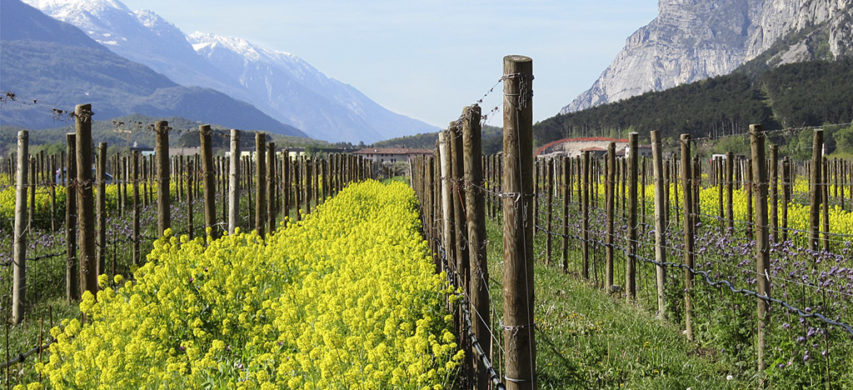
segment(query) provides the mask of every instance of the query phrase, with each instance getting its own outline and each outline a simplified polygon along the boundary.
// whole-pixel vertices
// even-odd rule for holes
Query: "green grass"
[[[541,389],[593,388],[668,389],[728,389],[752,387],[752,379],[740,377],[736,368],[715,359],[715,354],[687,340],[676,325],[658,320],[651,314],[639,307],[610,296],[571,273],[566,275],[556,266],[546,267],[540,255],[535,260],[535,320],[537,324],[536,342],[537,386]],[[502,232],[499,220],[488,220],[487,225],[491,302],[497,318],[502,318],[502,288],[498,283],[503,275]],[[544,254],[544,240],[537,236],[534,253]],[[496,363],[502,363],[502,358],[495,357]],[[725,379],[731,374],[732,380]]]

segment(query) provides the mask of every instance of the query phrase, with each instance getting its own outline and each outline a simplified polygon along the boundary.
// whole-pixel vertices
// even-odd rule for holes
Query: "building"
[[[363,157],[375,163],[382,163],[407,162],[411,157],[420,156],[431,155],[433,151],[426,149],[392,148],[365,148],[354,152],[355,155]]]
[[[585,150],[590,150],[593,155],[604,155],[610,143],[615,143],[617,151],[628,145],[628,139],[619,139],[604,137],[584,137],[582,138],[567,138],[551,142],[541,147],[536,151],[535,156],[543,158],[563,155],[569,157],[576,157],[582,155]]]

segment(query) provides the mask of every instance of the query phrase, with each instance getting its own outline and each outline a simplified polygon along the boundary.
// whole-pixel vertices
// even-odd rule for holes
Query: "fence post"
[[[77,196],[77,192],[74,185],[74,179],[77,175],[76,148],[76,133],[66,133],[66,140],[67,145],[66,162],[67,168],[65,172],[66,196],[66,209],[65,222],[66,244],[66,297],[70,303],[80,298],[79,277],[77,265]]]
[[[194,216],[193,205],[195,192],[194,189],[194,178],[193,171],[197,168],[192,158],[187,158],[186,164],[184,167],[186,170],[186,192],[185,196],[187,211],[187,234],[191,240],[194,236]]]
[[[655,261],[660,264],[656,264],[656,279],[658,310],[657,315],[658,319],[662,320],[666,319],[665,290],[666,269],[663,265],[666,260],[666,236],[665,232],[666,226],[666,216],[664,194],[664,182],[662,161],[661,142],[658,131],[651,131],[653,173],[654,177],[655,227]]]
[[[230,129],[230,147],[229,170],[228,208],[228,233],[233,235],[238,224],[239,202],[239,181],[240,159],[240,146],[239,142],[240,134],[239,130]]]
[[[290,190],[291,183],[290,178],[290,161],[289,152],[286,148],[281,151],[282,157],[282,169],[281,174],[282,190],[281,201],[283,226],[286,226],[290,205],[289,199],[291,191]]]
[[[810,176],[811,189],[810,200],[810,213],[809,224],[810,228],[809,249],[813,251],[818,251],[819,229],[820,207],[822,198],[820,182],[822,177],[821,173],[822,157],[823,135],[823,130],[815,129],[813,135],[813,151],[811,163]]]
[[[561,185],[563,189],[562,204],[562,210],[563,220],[561,224],[562,226],[562,267],[563,273],[568,273],[568,259],[569,255],[568,238],[569,233],[568,228],[569,202],[571,190],[570,184],[571,160],[565,156],[561,156],[561,167],[563,179]]]
[[[734,154],[728,151],[726,159],[726,172],[727,178],[726,182],[727,200],[726,210],[727,216],[727,230],[730,235],[733,235],[734,225],[733,202],[733,194],[735,178],[734,173]]]
[[[605,250],[605,291],[610,292],[612,288],[614,279],[614,257],[615,253],[614,248],[614,226],[615,204],[616,156],[615,158],[616,149],[615,142],[610,142],[608,146],[606,169],[605,203],[606,211],[606,227],[607,231],[606,240],[607,244]]]
[[[132,265],[139,265],[140,255],[140,242],[139,238],[140,232],[140,210],[139,159],[140,152],[137,150],[132,151],[132,172],[133,194],[133,250]],[[113,277],[116,271],[113,269],[113,271]]]
[[[81,292],[88,291],[96,295],[98,287],[97,282],[98,277],[95,253],[94,220],[94,210],[92,184],[92,165],[91,104],[83,104],[75,106],[77,155],[77,178],[76,189],[78,193],[77,201],[78,205],[78,223],[80,235],[80,286]]]
[[[682,134],[680,138],[681,146],[681,157],[682,191],[684,216],[683,220],[684,232],[684,265],[690,268],[694,267],[694,230],[693,219],[690,215],[693,209],[693,203],[691,185],[692,174],[690,152],[690,134]],[[686,267],[684,272],[685,282],[685,297],[684,301],[685,309],[685,325],[687,338],[691,341],[694,339],[692,321],[693,314],[692,303],[692,294],[693,274]]]
[[[489,324],[477,319],[485,319],[490,318],[490,302],[488,280],[488,272],[486,252],[485,203],[481,142],[480,115],[480,107],[475,105],[465,108],[462,132],[463,131],[466,213],[470,271],[469,282],[469,291],[471,311],[475,312],[476,316],[472,318],[474,333],[485,355],[490,356],[490,345],[481,341],[490,339]],[[480,389],[488,388],[489,382],[489,375],[481,360],[471,356],[471,360],[477,362],[474,368],[476,381],[472,383],[473,387]]]
[[[277,171],[276,169],[275,142],[271,142],[268,144],[266,157],[267,161],[266,178],[267,204],[267,208],[266,212],[267,216],[267,228],[270,235],[276,229],[276,201],[275,203],[276,186],[275,180]]]
[[[779,242],[778,231],[778,155],[778,146],[774,144],[770,146],[770,154],[769,158],[770,168],[769,197],[770,195],[770,235],[772,242],[777,243]]]
[[[214,169],[211,140],[211,126],[206,124],[200,126],[199,130],[201,150],[204,203],[205,229],[207,235],[213,238],[217,236],[213,230],[215,223],[216,215]],[[210,229],[209,233],[206,229]]]
[[[107,145],[104,141],[98,144],[98,154],[96,170],[97,179],[96,208],[96,215],[97,245],[96,252],[97,274],[99,275],[105,272],[106,266],[106,177]]]
[[[16,194],[13,245],[13,279],[12,314],[12,324],[19,324],[22,320],[26,294],[26,263],[27,233],[26,228],[28,224],[26,209],[28,187],[26,181],[27,176],[28,142],[28,131],[23,130],[18,132],[17,141],[17,149]]]
[[[449,181],[451,176],[450,169],[451,163],[449,149],[448,131],[439,131],[438,143],[439,142],[440,165],[441,195],[442,199],[443,235],[444,247],[449,267],[452,257],[453,240],[452,227],[452,222],[451,188]],[[451,269],[445,269],[446,272],[451,273]]]
[[[628,222],[629,234],[628,257],[626,263],[626,281],[625,285],[626,297],[626,301],[630,302],[636,300],[637,289],[636,284],[636,273],[635,269],[636,265],[638,232],[637,229],[638,177],[638,132],[632,132],[629,134],[628,179],[629,195],[628,206]]]
[[[581,177],[582,183],[582,190],[581,194],[582,206],[582,275],[584,279],[589,279],[589,260],[590,256],[589,247],[589,220],[590,186],[590,155],[589,151],[583,151],[582,173]]]
[[[170,181],[170,165],[168,149],[168,131],[169,129],[167,121],[158,121],[155,125],[156,138],[155,139],[155,153],[157,161],[157,188],[158,220],[158,227],[157,236],[162,235],[166,229],[170,227],[170,193],[169,189]]]
[[[552,258],[552,247],[553,241],[551,232],[552,228],[553,200],[554,176],[554,159],[549,158],[545,162],[544,160],[546,173],[545,177],[546,202],[547,203],[546,208],[547,215],[546,216],[546,265],[550,265]]]
[[[266,142],[265,133],[261,132],[255,132],[256,146],[255,162],[256,170],[256,194],[255,217],[255,228],[259,236],[263,238],[265,232],[266,216],[265,218],[267,189],[266,188],[266,168],[264,158],[266,155]]]
[[[752,158],[752,177],[758,182],[752,184],[757,190],[757,195],[754,200],[755,212],[756,265],[758,294],[769,297],[770,291],[770,282],[768,272],[770,266],[769,262],[768,215],[767,205],[768,187],[765,154],[765,137],[761,125],[750,125],[750,135]],[[765,381],[763,373],[765,367],[765,334],[769,317],[767,312],[770,303],[762,299],[757,299],[758,328],[757,335],[757,355],[760,387],[764,387]]]
[[[787,241],[788,237],[788,203],[790,203],[792,183],[792,171],[791,162],[789,157],[785,157],[782,162],[782,214],[781,219],[782,241]]]
[[[531,175],[533,170],[532,141],[532,59],[521,56],[506,56],[504,60],[504,92],[505,96],[503,109],[504,123],[503,145],[505,170],[504,183],[507,192],[514,196],[503,199],[504,217],[504,329],[506,360],[505,378],[508,390],[536,388],[535,377],[534,298],[533,227],[533,184]]]
[[[822,242],[823,251],[830,251],[830,241],[829,236],[830,232],[829,217],[829,184],[830,177],[828,169],[828,162],[825,156],[822,159],[822,178],[820,186],[821,186],[822,204],[821,210],[822,214],[822,229],[823,233]]]

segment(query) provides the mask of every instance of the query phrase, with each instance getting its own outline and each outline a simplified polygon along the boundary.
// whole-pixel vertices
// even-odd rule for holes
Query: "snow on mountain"
[[[351,86],[328,77],[305,61],[289,53],[267,50],[242,39],[197,33],[187,36],[179,29],[152,11],[145,10],[133,12],[118,0],[26,0],[24,1],[56,19],[75,25],[95,40],[121,56],[146,65],[180,84],[212,88],[249,103],[276,119],[299,128],[315,138],[331,141],[369,142],[427,131],[436,131],[435,127],[387,110]]]

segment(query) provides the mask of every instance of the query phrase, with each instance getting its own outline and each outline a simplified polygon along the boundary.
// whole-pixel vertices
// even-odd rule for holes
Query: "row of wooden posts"
[[[532,143],[532,59],[521,56],[506,56],[504,60],[504,96],[504,116],[502,182],[501,195],[504,220],[504,306],[503,334],[505,357],[504,371],[499,375],[491,365],[494,339],[489,330],[490,306],[485,228],[487,183],[484,173],[488,161],[482,158],[481,146],[480,109],[477,105],[465,108],[459,120],[452,122],[447,130],[440,132],[434,155],[417,158],[412,162],[412,184],[420,201],[425,233],[429,238],[433,253],[444,254],[436,257],[436,270],[447,272],[463,292],[470,307],[461,307],[454,313],[461,346],[466,353],[462,368],[463,386],[487,389],[491,381],[497,388],[526,389],[535,388],[535,346],[533,314],[533,178],[531,174],[533,170]],[[488,213],[495,212],[492,204]]]
[[[138,264],[141,257],[140,211],[143,206],[157,204],[157,235],[172,227],[170,184],[174,184],[175,200],[186,202],[187,234],[194,235],[194,199],[202,200],[204,233],[217,237],[224,230],[232,234],[240,224],[240,192],[247,192],[245,211],[250,224],[261,236],[276,229],[279,222],[287,223],[292,208],[297,209],[292,217],[297,221],[327,198],[350,183],[372,177],[373,169],[370,160],[349,154],[330,154],[326,160],[301,156],[292,159],[287,149],[277,150],[261,131],[256,133],[256,149],[254,155],[240,157],[240,131],[231,129],[230,156],[213,158],[210,125],[200,125],[201,154],[193,156],[169,156],[168,142],[169,128],[166,120],[155,124],[156,141],[154,155],[146,157],[135,151],[128,156],[113,156],[113,181],[118,184],[117,214],[121,217],[131,213],[133,232],[130,240],[133,246],[132,263]],[[19,131],[15,164],[6,164],[14,172],[16,197],[14,221],[12,323],[19,323],[24,317],[26,289],[26,258],[27,238],[33,218],[37,185],[43,183],[51,198],[51,230],[56,231],[55,212],[55,185],[64,185],[66,190],[65,216],[66,256],[66,297],[76,301],[84,291],[97,292],[97,275],[108,272],[106,261],[106,200],[107,144],[100,143],[95,154],[92,146],[90,105],[78,105],[75,110],[76,132],[67,134],[67,152],[58,157],[29,156],[28,131]],[[56,171],[59,162],[60,184],[47,173]],[[221,201],[221,215],[216,212],[217,196]],[[95,166],[90,170],[76,168],[81,166]]]
[[[532,161],[532,124],[528,115],[529,102],[505,99],[504,148],[502,155],[482,156],[480,147],[479,106],[466,107],[460,119],[440,133],[434,155],[413,160],[411,181],[421,203],[425,232],[437,257],[436,268],[454,275],[457,284],[465,293],[473,319],[469,325],[474,338],[468,338],[460,311],[456,321],[467,358],[462,371],[474,387],[485,388],[490,380],[497,382],[478,355],[492,358],[490,341],[495,339],[484,319],[490,318],[487,260],[485,254],[485,217],[503,215],[504,237],[504,267],[503,282],[504,304],[503,334],[505,357],[504,379],[508,388],[535,388],[535,339],[533,335],[533,231],[543,213],[546,219],[546,264],[552,263],[553,195],[562,192],[564,219],[574,214],[581,222],[581,277],[590,278],[591,244],[598,239],[590,236],[590,209],[598,199],[597,184],[604,177],[607,220],[605,275],[605,289],[614,287],[615,225],[619,200],[628,229],[624,290],[627,301],[637,301],[636,273],[639,231],[645,224],[645,191],[638,190],[648,182],[647,170],[651,171],[650,180],[654,186],[655,273],[659,318],[665,318],[666,232],[673,213],[683,229],[684,307],[686,336],[692,341],[694,333],[693,296],[696,227],[705,219],[717,219],[720,227],[734,235],[733,190],[741,186],[748,192],[748,221],[743,221],[747,239],[755,240],[755,272],[764,276],[769,267],[770,242],[788,239],[787,207],[792,198],[793,184],[798,173],[809,176],[811,204],[809,247],[829,249],[828,206],[831,200],[844,204],[844,179],[851,171],[845,162],[829,162],[823,155],[823,130],[814,130],[813,161],[798,166],[788,158],[779,160],[777,145],[771,145],[766,156],[766,136],[760,125],[750,125],[751,158],[738,160],[732,155],[709,162],[709,184],[720,189],[718,215],[702,214],[698,198],[702,185],[702,162],[691,153],[691,138],[685,134],[680,137],[680,160],[664,161],[659,132],[651,132],[652,160],[639,160],[637,132],[630,134],[628,157],[618,160],[612,143],[604,159],[595,159],[586,151],[579,157]],[[765,369],[765,341],[769,301],[757,298],[757,367],[760,373]],[[505,80],[505,95],[516,97],[528,73],[520,71],[521,76]],[[568,270],[568,221],[562,221],[563,269]],[[768,278],[758,277],[756,293],[769,298],[771,289]],[[505,64],[506,73],[515,75],[517,67],[530,66],[509,58]],[[576,189],[578,200],[578,212],[568,208]],[[671,190],[670,183],[691,190],[680,192]],[[535,207],[547,207],[544,213],[535,212]],[[441,264],[442,253],[448,262]],[[544,198],[541,206],[534,200]]]

